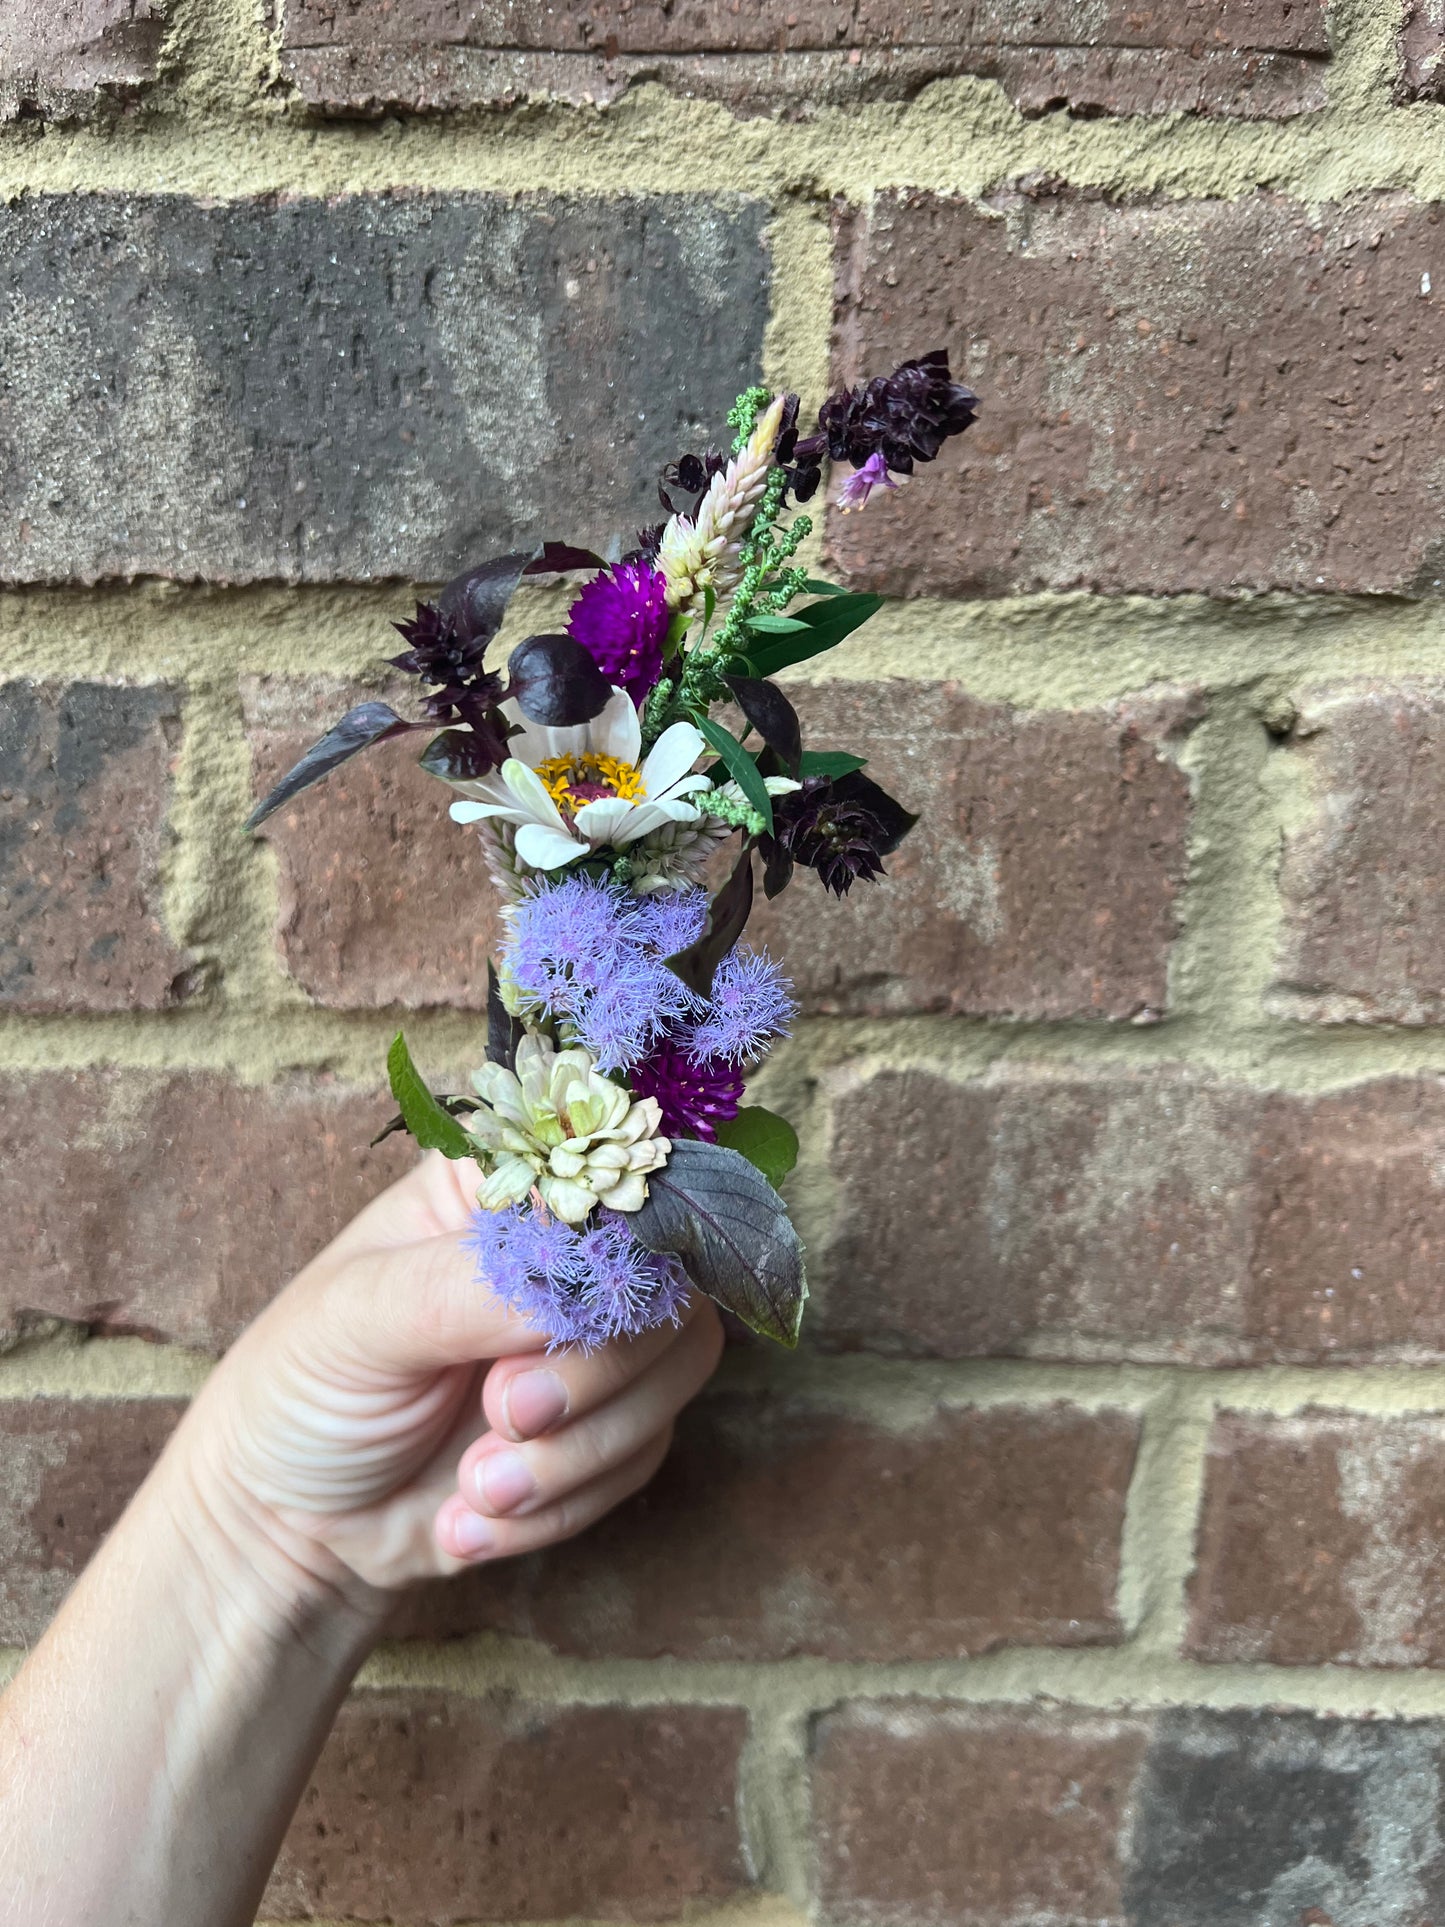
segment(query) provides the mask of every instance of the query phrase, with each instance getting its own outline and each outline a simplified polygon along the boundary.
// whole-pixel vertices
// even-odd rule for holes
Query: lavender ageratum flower
[[[622,1217],[607,1213],[577,1237],[576,1265],[581,1302],[586,1306],[596,1329],[605,1337],[634,1334],[668,1321],[676,1325],[689,1288],[686,1275],[676,1258],[649,1252],[634,1239]]]
[[[838,493],[838,506],[845,512],[864,507],[873,489],[880,487],[895,492],[900,485],[890,475],[885,458],[881,452],[874,452],[864,464],[845,479]]]
[[[697,1060],[680,1044],[665,1040],[631,1070],[630,1081],[636,1096],[656,1098],[661,1112],[663,1130],[675,1136],[715,1140],[718,1126],[737,1115],[744,1089],[743,1072],[725,1058],[714,1057]]]
[[[690,1286],[677,1260],[649,1253],[632,1238],[624,1218],[607,1212],[579,1231],[521,1205],[497,1213],[477,1212],[465,1246],[476,1256],[478,1281],[490,1287],[502,1303],[548,1339],[550,1348],[572,1346],[589,1351],[613,1336],[634,1333],[668,1322],[677,1323]]]
[[[577,596],[569,614],[568,631],[588,652],[613,684],[622,687],[639,708],[661,673],[662,651],[670,620],[664,576],[647,562],[619,564],[598,574]]]
[[[788,1034],[797,1010],[788,978],[766,952],[735,948],[721,962],[714,977],[712,997],[702,1018],[678,1031],[692,1061],[701,1065],[714,1058],[740,1064],[758,1056],[769,1042]]]
[[[706,891],[694,888],[649,897],[639,905],[638,931],[643,941],[663,959],[676,954],[690,945],[701,935],[706,919],[709,899]]]

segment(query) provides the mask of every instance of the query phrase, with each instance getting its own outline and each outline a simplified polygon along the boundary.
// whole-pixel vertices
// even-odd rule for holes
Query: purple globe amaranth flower
[[[788,1034],[797,1011],[790,981],[766,952],[735,948],[723,958],[714,976],[711,998],[702,1016],[676,1033],[696,1064],[722,1059],[738,1065],[759,1056],[768,1044]]]
[[[873,490],[879,487],[896,492],[899,485],[890,474],[882,452],[874,452],[862,466],[847,477],[839,490],[838,505],[844,512],[863,508]]]
[[[663,648],[670,621],[664,575],[645,561],[618,564],[601,572],[580,591],[569,612],[568,629],[613,684],[622,687],[639,708],[661,674]]]
[[[697,1061],[686,1047],[674,1041],[664,1041],[634,1068],[629,1079],[637,1097],[655,1097],[662,1112],[662,1131],[669,1136],[715,1140],[718,1126],[737,1115],[744,1089],[743,1073],[729,1061],[714,1057]]]
[[[941,349],[901,364],[888,377],[881,376],[827,398],[818,414],[829,457],[847,461],[856,469],[863,469],[873,455],[880,453],[888,470],[910,475],[916,463],[934,460],[946,439],[962,432],[977,418],[978,396],[951,377],[948,350]],[[797,445],[800,456],[812,443]]]

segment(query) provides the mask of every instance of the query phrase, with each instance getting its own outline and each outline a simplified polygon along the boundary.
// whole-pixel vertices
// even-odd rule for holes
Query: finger
[[[622,1391],[585,1416],[527,1444],[513,1445],[494,1432],[474,1442],[462,1455],[458,1469],[458,1490],[468,1506],[485,1515],[519,1517],[543,1511],[629,1460],[673,1421],[680,1410],[705,1384],[717,1363],[721,1345],[714,1335],[717,1322],[699,1318],[688,1325],[670,1348]]]
[[[406,1245],[467,1229],[477,1208],[476,1194],[484,1178],[474,1160],[449,1160],[438,1152],[427,1152],[412,1168],[369,1203],[334,1240],[329,1252],[337,1256],[383,1247]]]
[[[442,1571],[453,1573],[479,1564],[543,1549],[577,1534],[641,1488],[651,1479],[670,1449],[670,1427],[628,1461],[546,1509],[523,1517],[502,1519],[483,1518],[469,1508],[457,1493],[445,1501],[437,1514],[434,1530]]]
[[[600,1407],[645,1371],[679,1341],[679,1329],[668,1323],[630,1338],[614,1340],[588,1355],[580,1352],[552,1354],[544,1362],[530,1356],[502,1357],[488,1374],[483,1391],[483,1409],[492,1430],[515,1443],[531,1439]],[[721,1348],[721,1323],[711,1302],[695,1291],[682,1311],[682,1331],[698,1327],[711,1332]]]

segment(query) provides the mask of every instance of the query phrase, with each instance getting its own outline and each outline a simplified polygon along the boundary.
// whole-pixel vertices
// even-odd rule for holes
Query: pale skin
[[[713,1372],[723,1342],[713,1307],[696,1297],[682,1323],[583,1355],[545,1355],[539,1340],[478,1284],[462,1242],[480,1175],[433,1155],[366,1209],[256,1320],[213,1373],[157,1465],[0,1702],[0,1918],[12,1927],[241,1927],[254,1919],[271,1865],[342,1697],[408,1584],[551,1545],[586,1527],[651,1478],[666,1452],[676,1414]]]

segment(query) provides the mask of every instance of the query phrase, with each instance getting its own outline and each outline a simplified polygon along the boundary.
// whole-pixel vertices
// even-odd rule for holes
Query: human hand
[[[678,1329],[664,1326],[593,1353],[545,1356],[541,1340],[476,1281],[473,1258],[462,1248],[480,1178],[475,1166],[430,1155],[373,1203],[280,1294],[231,1349],[194,1405],[175,1443],[186,1470],[212,1511],[239,1508],[293,1559],[335,1558],[349,1574],[382,1591],[557,1542],[585,1527],[646,1483],[666,1455],[676,1414],[712,1374],[723,1340],[712,1303],[695,1293]]]

